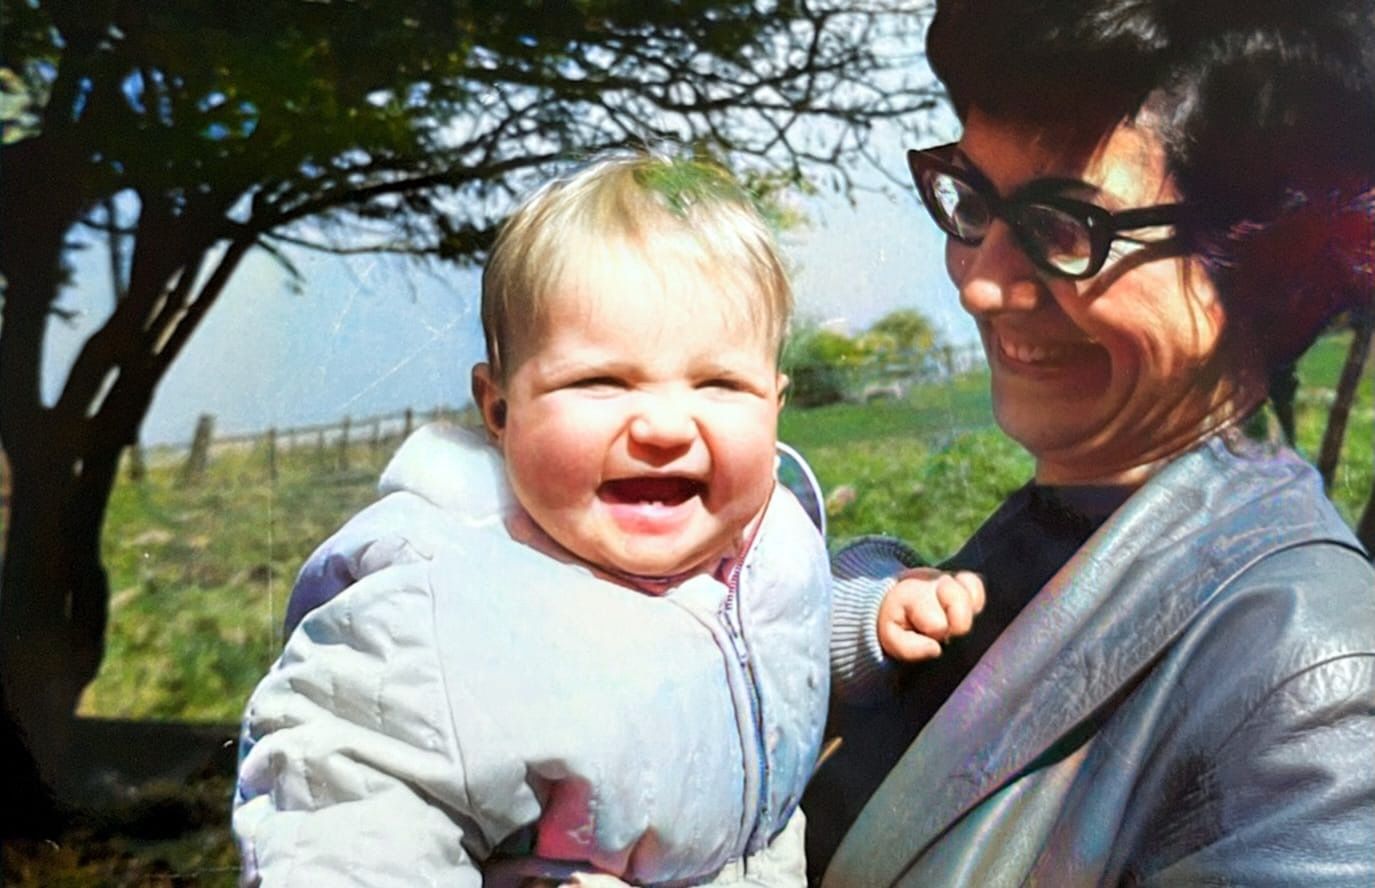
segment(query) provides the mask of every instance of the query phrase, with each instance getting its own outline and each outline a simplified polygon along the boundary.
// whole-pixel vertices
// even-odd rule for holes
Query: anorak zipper
[[[746,853],[756,850],[753,845],[760,826],[768,820],[768,786],[771,777],[765,741],[761,701],[753,663],[745,637],[739,603],[739,583],[745,559],[741,557],[731,568],[727,578],[727,592],[721,607],[722,620],[747,684],[758,766],[758,796],[754,801],[754,815],[747,829]]]

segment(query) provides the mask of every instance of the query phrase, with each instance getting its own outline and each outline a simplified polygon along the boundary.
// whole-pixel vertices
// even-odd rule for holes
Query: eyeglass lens
[[[1083,275],[1092,265],[1094,246],[1088,221],[1060,207],[1038,203],[1010,203],[1003,208],[1003,215],[1030,256],[1041,265],[1067,275]],[[943,171],[927,170],[923,174],[932,214],[939,226],[954,238],[971,245],[981,243],[994,219],[988,198],[966,181]]]

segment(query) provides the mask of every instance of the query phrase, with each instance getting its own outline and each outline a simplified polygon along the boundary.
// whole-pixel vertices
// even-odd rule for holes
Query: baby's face
[[[677,262],[651,268],[636,250],[611,246],[583,258],[552,295],[539,332],[520,351],[520,361],[502,385],[491,385],[485,401],[505,400],[504,422],[483,410],[502,450],[514,495],[537,524],[558,543],[587,562],[640,576],[662,576],[715,568],[721,557],[733,553],[753,518],[761,512],[772,490],[777,419],[785,378],[778,373],[773,344],[745,318],[739,293],[722,292],[730,283],[687,271]]]

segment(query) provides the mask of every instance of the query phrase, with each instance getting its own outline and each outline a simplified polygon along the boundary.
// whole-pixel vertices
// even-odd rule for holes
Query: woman
[[[879,691],[877,705],[850,709],[840,723],[846,743],[808,790],[810,864],[828,885],[1375,884],[1375,572],[1308,467],[1283,449],[1249,442],[1238,429],[1334,314],[1371,301],[1375,142],[1375,5],[1368,0],[1224,3],[1200,0],[939,0],[927,52],[965,127],[958,144],[909,156],[921,199],[948,237],[947,270],[984,340],[998,425],[1035,457],[1035,481],[1010,497],[947,566],[982,572],[990,601],[969,636],[951,643],[938,663],[906,674],[875,656],[874,621],[883,592],[915,556],[892,541],[864,541],[837,556],[836,678],[851,693]]]

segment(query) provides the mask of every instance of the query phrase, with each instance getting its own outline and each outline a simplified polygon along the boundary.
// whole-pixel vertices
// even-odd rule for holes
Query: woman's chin
[[[1078,449],[1099,438],[1101,429],[1106,425],[1105,418],[1113,416],[1109,409],[1102,406],[1103,397],[1033,399],[1001,397],[995,384],[993,403],[995,421],[1003,432],[1034,456]]]

